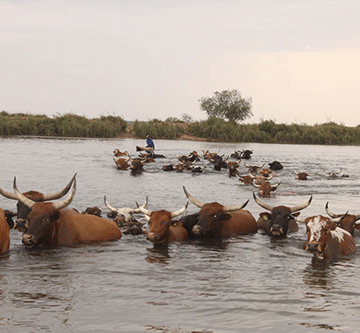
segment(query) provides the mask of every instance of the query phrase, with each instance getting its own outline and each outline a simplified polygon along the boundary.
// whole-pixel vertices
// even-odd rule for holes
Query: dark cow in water
[[[17,200],[17,210],[16,215],[17,219],[16,224],[17,222],[17,231],[26,231],[27,225],[27,216],[31,210],[25,205],[22,202],[18,201],[18,197],[13,192],[9,192],[4,190],[0,188],[0,194],[9,199]],[[52,193],[48,193],[44,194],[36,191],[29,191],[22,193],[25,197],[31,200],[36,202],[40,202],[59,199],[60,198],[67,194],[71,187],[75,179],[76,173],[75,174],[70,181],[62,190]]]
[[[62,245],[66,246],[81,243],[110,241],[114,241],[121,238],[121,231],[113,221],[89,214],[81,214],[73,210],[69,210],[63,209],[71,203],[75,195],[76,189],[76,179],[74,179],[72,191],[69,196],[60,202],[36,202],[28,198],[19,192],[16,185],[16,178],[14,178],[14,192],[18,200],[31,210],[28,216],[28,227],[22,238],[23,244],[29,246],[41,245],[48,246],[58,246]]]
[[[10,230],[9,225],[6,218],[4,210],[1,207],[0,209],[0,254],[1,254],[8,251],[10,246]]]
[[[239,162],[233,161],[228,161],[226,162],[229,173],[229,177],[232,177],[237,175],[239,176],[240,174],[238,168],[240,161]]]
[[[267,164],[269,164],[269,168],[272,170],[279,170],[283,169],[283,165],[278,161],[274,161],[270,163]]]
[[[230,206],[224,206],[216,202],[208,203],[204,203],[193,197],[189,194],[185,187],[182,187],[188,199],[196,206],[200,208],[198,222],[194,226],[192,230],[194,234],[204,238],[215,238],[220,239],[227,238],[232,236],[256,233],[257,229],[257,225],[255,220],[251,213],[243,208],[247,205],[248,201],[243,204]]]
[[[165,210],[151,211],[146,209],[142,207],[139,207],[140,211],[146,216],[149,222],[149,229],[144,232],[148,240],[155,244],[166,244],[170,242],[177,241],[183,241],[188,239],[188,234],[186,230],[182,225],[181,221],[172,219],[184,213],[186,209],[188,204],[185,205],[185,206],[177,211],[171,212]]]
[[[305,203],[297,206],[289,207],[281,205],[279,206],[272,206],[265,203],[256,197],[255,193],[252,194],[256,203],[270,212],[270,213],[265,212],[260,214],[260,216],[257,222],[258,228],[265,231],[269,236],[274,237],[286,237],[288,232],[293,232],[298,231],[298,225],[294,218],[299,215],[301,213],[299,211],[304,209],[309,206],[312,200],[312,197]]]
[[[353,236],[354,236],[355,230],[359,228],[357,221],[360,220],[360,215],[345,214],[347,215],[345,216],[342,215],[344,214],[335,214],[329,210],[328,206],[329,202],[327,202],[325,208],[326,212],[330,217],[334,219],[338,218],[343,216],[338,226],[340,227],[347,231]]]
[[[320,215],[304,218],[306,219],[297,219],[297,221],[306,223],[307,239],[304,245],[304,249],[320,259],[332,259],[344,255],[348,255],[354,253],[356,250],[356,245],[353,236],[347,231],[337,226],[346,215],[346,214],[341,217],[334,219]]]

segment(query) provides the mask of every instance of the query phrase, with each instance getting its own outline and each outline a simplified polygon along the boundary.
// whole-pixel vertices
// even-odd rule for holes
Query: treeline
[[[154,139],[178,139],[185,135],[201,138],[209,141],[238,142],[275,143],[300,144],[341,145],[360,145],[360,125],[353,127],[348,127],[332,122],[312,126],[304,124],[278,124],[271,120],[264,120],[257,124],[238,124],[234,122],[230,122],[217,118],[210,118],[204,121],[189,122],[187,123],[176,118],[169,118],[165,121],[155,119],[147,121],[136,121],[130,125],[119,116],[103,116],[99,118],[89,119],[85,117],[72,114],[58,115],[51,118],[45,115],[12,114],[2,111],[0,115],[0,136],[7,136],[18,135],[99,138],[114,138],[130,136],[143,139],[148,134]]]
[[[50,118],[45,115],[34,115],[18,113],[19,114],[10,114],[4,111],[0,112],[0,136],[7,136],[18,135],[41,136],[74,137],[111,138],[118,137],[126,131],[127,126],[127,122],[120,117],[116,116],[102,116],[99,118],[93,119],[89,119],[85,117],[72,114],[59,115]]]
[[[184,134],[215,141],[230,142],[246,142],[269,143],[304,144],[337,145],[360,145],[360,126],[352,127],[348,127],[331,122],[312,126],[304,124],[278,124],[271,120],[264,120],[257,124],[238,124],[233,122],[229,122],[218,118],[210,118],[205,121],[187,123],[154,121],[144,122],[135,122],[134,127],[134,134],[141,137],[148,133],[154,138],[170,139],[179,138]]]

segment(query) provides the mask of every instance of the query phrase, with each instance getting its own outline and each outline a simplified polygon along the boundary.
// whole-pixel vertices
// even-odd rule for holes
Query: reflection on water
[[[0,257],[0,299],[1,303],[0,332],[187,332],[308,332],[316,329],[352,332],[357,331],[360,306],[360,253],[332,261],[318,260],[302,249],[306,237],[305,228],[302,224],[299,231],[284,239],[274,240],[261,233],[221,241],[197,240],[160,246],[151,244],[144,236],[123,235],[120,241],[62,248],[25,248],[21,242],[21,234],[11,231],[11,251]],[[145,165],[143,173],[133,177],[129,171],[117,170],[112,159],[113,149],[128,150],[132,157],[138,156],[134,146],[143,144],[143,140],[93,140],[12,138],[0,140],[2,163],[0,170],[0,187],[12,192],[12,182],[15,175],[22,191],[33,190],[52,192],[60,190],[77,171],[77,192],[72,206],[82,212],[87,207],[98,206],[105,216],[108,211],[103,200],[105,194],[114,207],[133,207],[148,195],[150,210],[164,209],[174,211],[186,203],[183,186],[204,202],[217,201],[228,206],[250,200],[246,208],[257,218],[263,210],[252,198],[255,187],[243,185],[234,177],[229,178],[226,170],[216,172],[210,163],[201,159],[199,164],[205,172],[194,176],[191,172],[174,173],[160,171],[163,165],[177,162],[176,155],[187,155],[191,151],[211,150],[230,155],[234,150],[250,149],[254,151],[251,164],[259,165],[279,159],[285,168],[275,172],[274,183],[282,182],[275,194],[264,200],[271,205],[297,206],[313,195],[312,204],[300,213],[302,217],[325,213],[325,205],[328,200],[333,211],[359,214],[359,181],[360,147],[335,147],[215,143],[157,140],[157,151],[167,157]],[[309,181],[296,181],[294,170],[317,172]],[[349,177],[329,178],[323,170],[338,170],[340,165]],[[15,201],[0,197],[0,206],[5,209],[15,210]],[[196,213],[198,208],[189,203],[188,214]],[[243,175],[248,172],[242,161],[238,169]]]

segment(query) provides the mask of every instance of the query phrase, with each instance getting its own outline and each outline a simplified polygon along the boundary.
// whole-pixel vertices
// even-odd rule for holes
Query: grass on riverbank
[[[211,141],[236,142],[278,143],[297,144],[344,145],[360,145],[360,126],[348,127],[332,122],[311,126],[304,124],[278,124],[271,120],[264,120],[257,124],[240,124],[228,122],[217,118],[211,118],[207,120],[185,123],[175,118],[167,121],[162,121],[155,119],[144,122],[136,121],[130,124],[120,117],[116,116],[103,116],[99,118],[89,119],[85,117],[72,114],[58,115],[51,118],[44,115],[12,114],[2,111],[0,115],[0,136],[7,136],[21,135],[28,136],[45,136],[99,138],[114,138],[123,137],[144,138],[148,134],[154,139],[190,139]]]

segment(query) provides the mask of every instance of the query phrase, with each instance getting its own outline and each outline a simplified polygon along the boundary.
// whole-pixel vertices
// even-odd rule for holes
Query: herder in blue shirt
[[[146,139],[146,146],[147,144],[146,148],[151,148],[155,149],[155,146],[153,141],[148,134],[146,137],[147,141]]]

